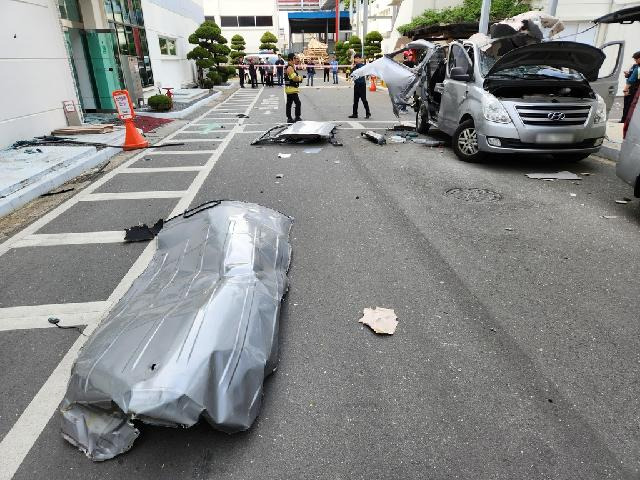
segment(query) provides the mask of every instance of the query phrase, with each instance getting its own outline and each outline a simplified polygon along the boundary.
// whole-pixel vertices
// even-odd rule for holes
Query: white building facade
[[[282,50],[282,43],[283,35],[280,31],[277,0],[204,0],[204,7],[205,17],[213,21],[221,27],[222,34],[230,43],[233,36],[237,34],[242,36],[246,41],[246,53],[257,53],[261,44],[260,39],[265,32],[272,32],[278,39],[278,48]]]
[[[79,112],[113,111],[112,90],[127,88],[134,102],[157,92],[158,85],[178,88],[194,83],[196,67],[185,57],[191,47],[186,40],[204,19],[202,0],[28,0],[3,0],[3,10],[0,23],[3,32],[10,32],[0,40],[0,57],[4,71],[12,75],[0,75],[0,88],[9,93],[0,114],[0,149],[18,140],[48,134],[54,129],[67,124],[62,101],[72,101]]]

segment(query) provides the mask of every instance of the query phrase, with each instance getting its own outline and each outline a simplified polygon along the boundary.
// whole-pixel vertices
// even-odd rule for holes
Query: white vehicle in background
[[[637,107],[639,89],[636,95],[625,122],[626,134],[622,144],[616,169],[617,176],[634,188],[634,196],[640,197],[640,108]],[[640,6],[636,6],[617,11],[594,20],[594,23],[614,23],[629,24],[640,20]]]

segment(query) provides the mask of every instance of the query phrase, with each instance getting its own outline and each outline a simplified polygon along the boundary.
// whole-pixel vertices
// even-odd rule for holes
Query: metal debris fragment
[[[290,158],[292,154],[288,153],[278,153],[278,158]]]
[[[561,172],[549,173],[536,173],[524,174],[529,178],[533,179],[552,180],[581,180],[582,178],[575,174],[568,171],[559,171]]]
[[[369,130],[361,133],[361,136],[379,145],[383,145],[386,144],[386,140],[384,136],[384,135],[377,133],[373,131]]]

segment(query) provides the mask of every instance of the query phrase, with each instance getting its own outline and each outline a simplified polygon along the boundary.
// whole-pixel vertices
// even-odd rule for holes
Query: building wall
[[[53,0],[30,0],[29,3],[17,0],[3,0],[0,18],[0,31],[4,33],[0,37],[0,91],[5,93],[0,112],[0,148],[5,147],[20,139],[27,139],[49,133],[54,129],[66,125],[66,121],[62,106],[62,100],[71,100],[78,104],[70,65],[60,24],[57,2]]]
[[[196,76],[195,64],[186,58],[187,53],[195,46],[188,43],[188,38],[204,20],[204,9],[202,0],[142,0],[142,6],[149,50],[149,55],[154,75],[154,82],[156,86],[179,88],[195,82]],[[159,37],[168,38],[176,42],[176,55],[166,55],[161,52],[159,44]]]
[[[279,32],[279,18],[277,4],[276,0],[204,0],[204,10],[205,16],[214,17],[217,24],[221,25],[220,16],[272,16],[273,27],[221,27],[223,35],[230,41],[234,34],[240,34],[245,40],[247,53],[258,52],[261,37],[265,32],[269,31],[279,38],[278,46],[282,49],[282,42]]]

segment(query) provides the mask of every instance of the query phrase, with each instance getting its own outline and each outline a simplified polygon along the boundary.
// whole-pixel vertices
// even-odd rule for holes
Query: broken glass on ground
[[[358,322],[370,327],[376,334],[382,334],[393,335],[396,329],[398,322],[394,310],[380,307],[372,308],[365,308],[363,312],[363,316]]]
[[[525,174],[528,178],[535,179],[540,179],[545,180],[549,179],[556,180],[581,180],[582,178],[575,174],[568,171],[559,171],[561,172],[547,173],[535,173]]]
[[[247,430],[258,415],[262,401],[264,378],[274,372],[278,361],[278,329],[281,300],[287,289],[287,276],[291,255],[289,236],[293,218],[260,205],[235,201],[217,201],[198,207],[166,221],[156,239],[157,249],[149,265],[87,341],[73,366],[66,393],[60,407],[63,437],[95,461],[107,460],[128,451],[139,434],[134,421],[160,426],[191,427],[202,418],[217,429],[230,433]]]

